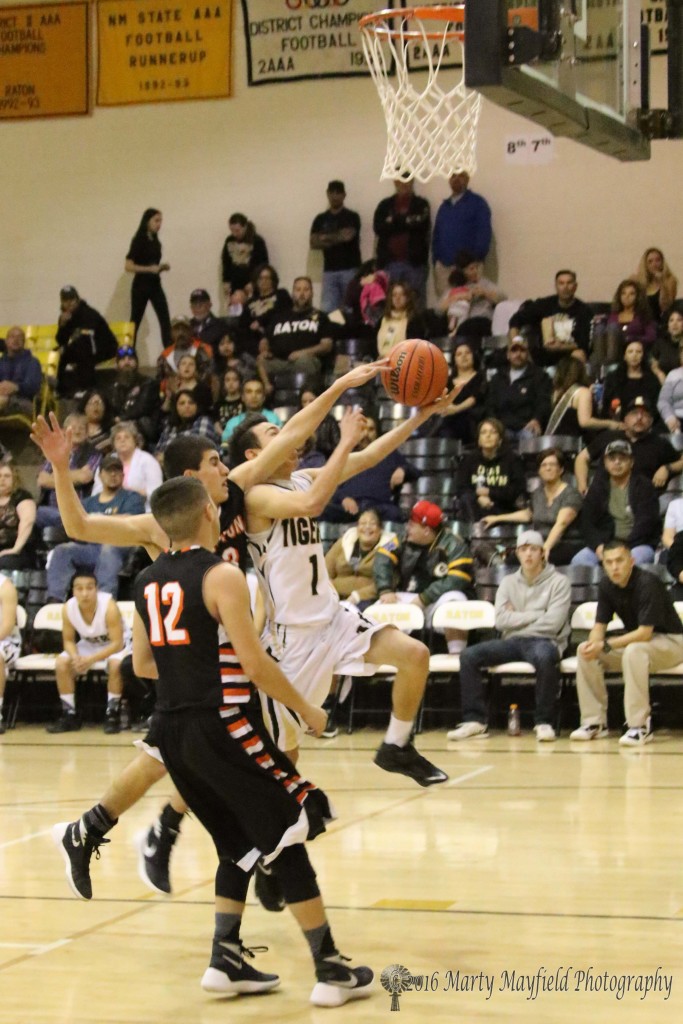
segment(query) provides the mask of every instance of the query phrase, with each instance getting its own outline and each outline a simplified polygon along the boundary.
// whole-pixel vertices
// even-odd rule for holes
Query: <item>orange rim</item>
[[[381,33],[393,38],[441,40],[446,39],[464,39],[464,31],[452,30],[426,32],[411,28],[404,32],[393,28],[388,23],[391,19],[399,17],[405,22],[414,19],[426,22],[450,22],[459,20],[464,22],[465,6],[461,5],[439,5],[432,7],[418,7],[402,9],[385,9],[378,12],[365,15],[358,21],[361,29],[377,34]]]

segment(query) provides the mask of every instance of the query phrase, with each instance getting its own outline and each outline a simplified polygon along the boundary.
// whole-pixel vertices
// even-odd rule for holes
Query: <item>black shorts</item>
[[[325,794],[299,775],[287,757],[279,751],[263,727],[262,721],[247,705],[208,710],[155,713],[151,730],[173,782],[191,810],[211,835],[220,857],[229,859],[245,870],[249,870],[261,855],[267,861],[273,860],[283,847],[315,838],[334,817]]]

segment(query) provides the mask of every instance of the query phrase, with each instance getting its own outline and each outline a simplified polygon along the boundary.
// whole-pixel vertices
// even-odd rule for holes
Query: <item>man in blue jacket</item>
[[[454,268],[458,252],[468,251],[481,261],[485,259],[491,244],[492,232],[490,207],[483,197],[469,190],[469,175],[463,170],[452,174],[449,180],[452,195],[442,202],[437,212],[432,239],[432,251],[434,266],[434,282],[437,295],[441,296],[448,288],[448,278]]]
[[[9,328],[5,341],[5,351],[0,358],[0,421],[4,415],[20,413],[31,415],[33,408],[33,400],[40,390],[42,375],[40,363],[25,347],[25,334],[21,327],[16,326]]]

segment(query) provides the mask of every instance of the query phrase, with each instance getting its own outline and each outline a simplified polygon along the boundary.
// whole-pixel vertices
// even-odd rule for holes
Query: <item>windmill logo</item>
[[[387,992],[391,994],[391,1011],[400,1011],[399,998],[402,993],[411,989],[413,980],[411,973],[401,965],[396,964],[386,967],[382,970],[380,978],[382,986]]]

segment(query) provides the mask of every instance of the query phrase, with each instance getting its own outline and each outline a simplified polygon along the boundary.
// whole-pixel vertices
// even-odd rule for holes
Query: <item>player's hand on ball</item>
[[[327,712],[310,704],[304,715],[302,715],[307,726],[307,732],[318,737],[322,734],[327,722]]]
[[[341,377],[338,383],[343,384],[345,390],[361,387],[373,379],[375,376],[389,365],[389,359],[385,358],[369,363],[363,363],[353,368]]]
[[[364,415],[362,411],[358,409],[347,409],[342,418],[340,427],[341,443],[348,447],[350,451],[354,449],[364,434],[366,423]]]
[[[422,408],[421,413],[426,419],[434,415],[441,415],[447,411],[448,407],[452,402],[459,389],[456,387],[449,391],[445,389],[440,397],[432,404]]]

